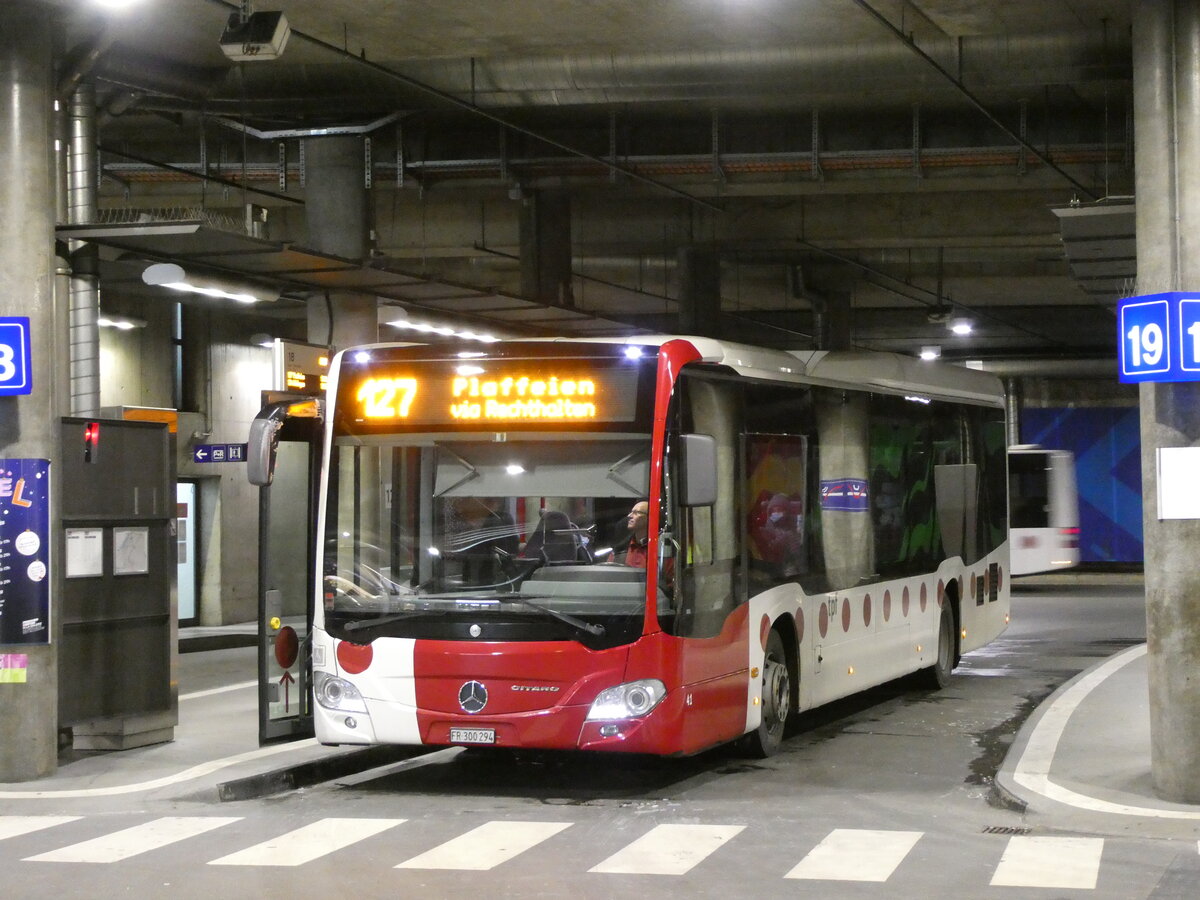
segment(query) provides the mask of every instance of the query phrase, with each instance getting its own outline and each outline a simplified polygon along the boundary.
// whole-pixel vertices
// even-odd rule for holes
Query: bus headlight
[[[604,690],[594,700],[586,717],[588,721],[626,719],[644,716],[654,709],[665,696],[666,690],[664,683],[656,679],[642,679]]]
[[[328,709],[350,712],[367,713],[367,708],[360,692],[351,682],[336,676],[320,671],[314,671],[314,697],[320,705]]]

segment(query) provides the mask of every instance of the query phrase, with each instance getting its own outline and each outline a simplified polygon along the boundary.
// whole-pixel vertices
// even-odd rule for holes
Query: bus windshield
[[[323,577],[324,619],[331,634],[364,643],[383,635],[452,639],[473,626],[486,628],[508,640],[575,640],[607,646],[636,639],[641,633],[646,587],[645,552],[628,553],[632,539],[644,546],[646,535],[631,536],[629,511],[647,496],[651,440],[648,434],[608,432],[594,434],[528,433],[457,433],[335,435],[329,459]]]

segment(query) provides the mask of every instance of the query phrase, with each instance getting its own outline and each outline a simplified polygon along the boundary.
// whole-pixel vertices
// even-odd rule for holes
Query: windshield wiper
[[[601,624],[590,623],[569,614],[533,602],[523,597],[499,595],[496,599],[500,604],[518,604],[541,612],[585,632],[598,637],[605,635],[605,629]]]
[[[448,615],[450,610],[410,610],[410,611],[389,615],[373,619],[359,619],[349,622],[342,627],[348,632],[353,632],[387,625],[402,621],[407,621],[418,618],[427,617],[442,617]]]

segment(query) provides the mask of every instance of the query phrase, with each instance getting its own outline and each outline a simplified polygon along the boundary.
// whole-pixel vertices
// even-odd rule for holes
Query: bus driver
[[[631,536],[623,556],[620,560],[624,565],[642,568],[647,567],[648,515],[648,501],[638,501],[631,509],[626,518],[626,526]]]

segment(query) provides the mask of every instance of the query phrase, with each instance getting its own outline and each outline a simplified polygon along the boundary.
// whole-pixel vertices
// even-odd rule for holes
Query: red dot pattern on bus
[[[337,645],[336,654],[338,662],[344,671],[350,674],[358,674],[366,670],[371,664],[373,657],[373,648],[371,644],[363,645],[341,640]]]
[[[902,599],[901,603],[902,615],[905,619],[909,616],[910,603],[910,595],[909,588],[905,586],[902,592]]]
[[[886,623],[890,620],[891,606],[892,600],[890,590],[885,590],[883,601],[883,614],[884,622]]]
[[[802,643],[804,638],[805,624],[803,609],[797,609],[795,624],[798,643]]]
[[[825,603],[821,603],[819,610],[818,623],[820,636],[824,639],[827,635],[829,620],[828,608]]]
[[[871,622],[872,610],[872,603],[870,594],[869,593],[865,595],[863,602],[863,616],[864,626],[869,627]]]
[[[841,612],[841,620],[843,631],[848,633],[851,622],[852,615],[850,607],[849,598],[843,600]]]
[[[767,643],[771,625],[770,616],[763,614],[760,624],[760,643],[763,650],[766,650]]]

